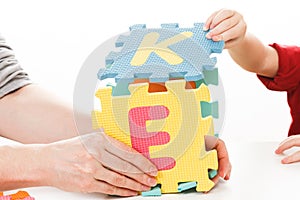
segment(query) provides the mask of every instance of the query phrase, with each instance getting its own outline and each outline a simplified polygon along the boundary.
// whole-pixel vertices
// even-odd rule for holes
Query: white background
[[[274,42],[289,44],[299,44],[300,29],[298,28],[300,16],[297,1],[288,0],[282,1],[272,1],[210,0],[204,1],[196,0],[192,1],[186,0],[153,0],[149,1],[133,0],[112,0],[60,1],[56,0],[46,1],[30,0],[22,1],[12,0],[8,1],[0,0],[0,31],[7,41],[13,48],[19,61],[35,82],[54,92],[66,101],[72,102],[73,87],[79,70],[84,61],[93,50],[104,41],[118,34],[128,31],[128,27],[134,24],[143,23],[150,27],[158,27],[162,23],[177,22],[183,27],[190,27],[195,22],[204,22],[209,15],[220,8],[226,8],[235,9],[242,13],[248,24],[248,30],[256,35],[266,44]],[[226,109],[226,119],[222,134],[222,138],[231,138],[245,140],[281,140],[286,137],[290,122],[289,109],[286,100],[286,93],[282,93],[269,91],[260,83],[255,74],[248,73],[237,66],[230,58],[226,50],[222,55],[218,56],[218,66],[225,90],[227,104]]]

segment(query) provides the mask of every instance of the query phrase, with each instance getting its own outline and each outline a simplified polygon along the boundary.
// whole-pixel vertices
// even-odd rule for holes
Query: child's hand
[[[213,13],[207,20],[203,28],[205,30],[212,30],[205,36],[209,39],[213,39],[211,40],[216,41],[224,40],[225,44],[225,48],[230,48],[236,45],[239,41],[243,39],[245,35],[247,27],[242,15],[239,13],[233,10],[222,9]]]
[[[224,179],[225,180],[229,180],[232,167],[230,161],[229,162],[229,157],[224,141],[220,139],[213,136],[205,136],[206,149],[209,150],[214,149],[217,151],[218,159],[219,164],[218,175],[211,180],[216,183],[217,183],[220,177]]]
[[[294,135],[296,136],[291,136],[286,139],[282,142],[281,142],[279,146],[275,151],[276,154],[280,154],[284,152],[284,151],[289,149],[293,147],[300,147],[300,135]],[[298,151],[290,155],[285,157],[281,162],[284,164],[288,164],[300,161],[300,151]]]

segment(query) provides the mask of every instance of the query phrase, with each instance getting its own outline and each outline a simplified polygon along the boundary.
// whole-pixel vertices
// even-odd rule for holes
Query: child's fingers
[[[291,148],[295,146],[300,146],[300,137],[297,137],[293,136],[295,137],[290,137],[283,141],[275,151],[276,154],[280,154],[284,152],[286,150]]]
[[[217,11],[213,13],[206,21],[204,25],[203,30],[206,31],[212,28],[211,25],[212,22],[215,16],[219,11]]]
[[[227,19],[232,18],[234,16],[235,12],[236,11],[231,10],[223,9],[219,11],[214,15],[214,16],[210,24],[210,29],[213,29],[221,23]]]
[[[244,29],[243,25],[244,26],[245,24],[238,18],[229,18],[223,21],[219,24],[207,34],[207,38],[216,41],[224,40],[225,42],[234,40],[240,37],[241,33]]]
[[[223,39],[226,43],[225,44],[225,49],[230,48],[230,47],[235,45],[236,44],[241,40],[242,40],[241,34],[241,30],[244,31],[245,31],[245,27],[244,29],[245,24],[242,22],[240,22],[232,28],[231,27],[231,31],[227,31],[222,34]]]
[[[231,41],[232,41],[238,38],[239,35],[237,33],[240,28],[238,25],[234,24],[234,26],[233,27],[229,27],[230,31],[229,31],[223,27],[221,27],[217,26],[218,29],[214,29],[210,32],[207,34],[207,38],[210,39],[212,39],[214,41],[218,41],[223,40],[224,42]]]
[[[276,154],[280,154],[284,152],[286,150],[291,148],[292,146],[293,148],[293,144],[291,142],[288,142],[284,143],[279,146],[278,147],[275,151]]]
[[[296,152],[288,156],[281,160],[283,161],[280,161],[284,164],[288,164],[300,161],[300,151]]]

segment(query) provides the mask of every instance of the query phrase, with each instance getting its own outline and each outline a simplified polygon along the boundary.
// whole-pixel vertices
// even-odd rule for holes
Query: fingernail
[[[207,26],[203,26],[203,31],[207,31],[209,28]]]
[[[221,41],[222,40],[222,36],[214,36],[213,39],[215,41]]]
[[[152,167],[150,169],[150,173],[149,174],[153,176],[157,176],[157,172],[158,173],[156,168]]]
[[[137,192],[131,191],[130,191],[128,195],[131,196],[137,196],[139,194]]]
[[[212,38],[210,33],[207,33],[206,36],[207,39],[211,39]]]
[[[147,181],[150,186],[155,186],[157,184],[156,179],[152,178],[148,178],[148,181]]]

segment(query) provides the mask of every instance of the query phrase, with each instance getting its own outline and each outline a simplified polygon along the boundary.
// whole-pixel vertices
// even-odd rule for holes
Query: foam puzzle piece
[[[166,170],[159,170],[156,183],[161,184],[161,193],[174,193],[178,192],[178,183],[196,181],[197,183],[196,191],[208,191],[215,185],[209,178],[208,169],[213,169],[217,170],[218,166],[217,154],[215,150],[205,151],[204,136],[208,134],[214,135],[212,115],[202,118],[200,102],[210,102],[210,93],[208,87],[204,84],[195,89],[185,89],[186,82],[183,80],[172,80],[165,83],[167,91],[163,92],[148,93],[148,83],[129,85],[130,95],[126,96],[112,96],[112,87],[100,88],[96,93],[96,97],[100,100],[102,111],[93,111],[92,115],[94,128],[104,128],[105,132],[109,135],[130,146],[134,146],[137,149],[142,149],[142,154],[151,159],[172,158],[160,163],[160,168]],[[144,138],[146,133],[156,138],[148,143],[139,141]],[[177,162],[170,167],[168,166],[173,158]],[[132,122],[136,126],[134,131],[131,130]],[[136,140],[132,140],[133,137],[140,138]],[[142,112],[142,114],[136,114],[137,111]],[[135,111],[133,115],[129,113]]]
[[[209,173],[209,178],[212,179],[218,174],[218,171],[216,170],[210,170]]]
[[[183,78],[187,81],[195,81],[205,79],[207,83],[217,84],[217,76],[213,76],[212,73],[216,73],[213,69],[216,63],[216,58],[211,58],[210,53],[220,53],[224,46],[224,41],[215,42],[206,38],[205,36],[207,32],[203,31],[203,23],[195,23],[193,28],[179,28],[178,24],[162,24],[161,28],[153,29],[147,29],[145,25],[135,25],[130,28],[130,35],[122,35],[116,40],[115,46],[122,49],[118,52],[111,52],[106,58],[106,68],[99,69],[98,77],[101,81],[107,78],[115,78],[117,85],[113,94],[114,96],[129,95],[128,84],[132,83],[135,79],[149,79],[150,82],[164,82],[170,79],[177,78]],[[204,77],[207,73],[207,78]]]
[[[26,191],[19,191],[16,193],[4,196],[3,192],[0,192],[0,200],[34,200],[34,198],[29,195]]]
[[[218,110],[219,110],[218,107],[218,102],[206,102],[202,101],[200,102],[202,113],[201,111],[202,117],[213,116],[214,118],[218,118],[219,117]]]
[[[195,188],[197,186],[197,182],[193,181],[194,182],[190,182],[180,183],[178,185],[178,191],[180,192],[191,189],[191,188]]]
[[[25,191],[18,191],[17,193],[9,195],[11,198],[11,200],[14,200],[23,199],[31,196]]]
[[[161,194],[161,190],[159,186],[157,186],[153,187],[150,191],[146,191],[141,193],[143,197],[156,196],[161,196],[162,192]]]
[[[219,69],[215,68],[211,70],[203,70],[204,77],[203,81],[204,79],[205,84],[209,85],[210,84],[214,85],[218,85],[218,70]]]

